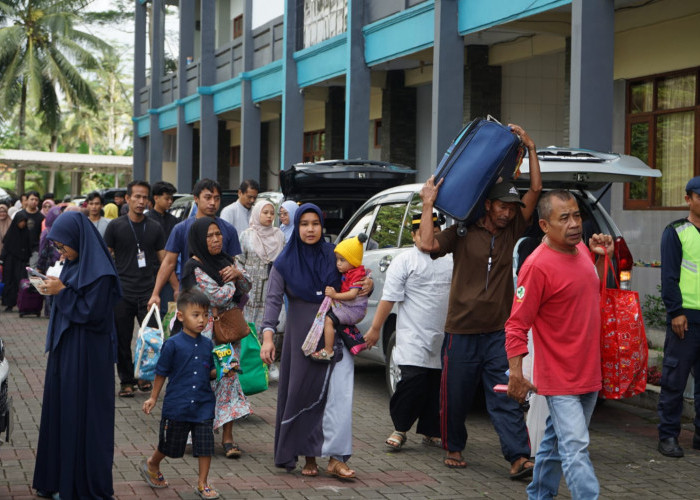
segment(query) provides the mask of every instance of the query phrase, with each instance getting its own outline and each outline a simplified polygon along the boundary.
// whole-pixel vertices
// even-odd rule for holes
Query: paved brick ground
[[[210,480],[224,498],[283,498],[287,499],[354,498],[524,498],[525,483],[511,481],[506,477],[508,465],[501,456],[496,436],[485,413],[479,413],[468,419],[470,439],[465,455],[469,465],[466,470],[449,470],[442,465],[443,451],[422,446],[414,433],[401,453],[389,453],[382,444],[391,429],[382,367],[357,361],[354,418],[354,456],[351,463],[359,475],[356,481],[347,484],[325,476],[309,479],[302,478],[299,471],[289,474],[272,466],[272,448],[276,387],[252,398],[255,414],[235,427],[235,437],[245,452],[241,460],[227,460],[220,454],[213,459]],[[607,402],[596,409],[591,426],[591,453],[601,485],[602,498],[700,498],[700,453],[691,449],[692,425],[686,424],[680,440],[688,455],[680,460],[665,458],[656,452],[655,413],[616,402]],[[0,499],[32,498],[31,481],[33,473],[45,363],[43,348],[47,319],[19,318],[17,313],[0,313],[0,334],[5,341],[11,366],[11,391],[17,412],[14,439],[0,448]],[[114,468],[115,497],[119,499],[154,498],[195,498],[193,491],[197,476],[197,461],[191,457],[164,461],[162,471],[172,486],[164,490],[151,490],[141,478],[137,468],[143,457],[150,454],[157,441],[158,410],[150,417],[139,411],[145,395],[140,393],[133,399],[116,399],[116,448]],[[560,497],[570,498],[563,481]]]

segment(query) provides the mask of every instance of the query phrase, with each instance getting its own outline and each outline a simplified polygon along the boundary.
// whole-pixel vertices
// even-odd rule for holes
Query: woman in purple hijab
[[[306,458],[301,474],[305,476],[318,476],[316,457],[329,457],[327,472],[341,479],[354,479],[356,474],[346,464],[352,452],[352,408],[354,365],[351,355],[337,335],[334,349],[335,353],[330,364],[313,363],[302,351],[301,347],[323,299],[326,285],[339,289],[340,279],[332,244],[322,240],[323,218],[321,210],[314,204],[303,204],[297,211],[294,218],[295,231],[271,269],[262,327],[264,340],[261,350],[262,360],[270,365],[275,356],[273,337],[283,303],[283,295],[287,295],[289,303],[280,363],[274,449],[275,466],[294,471],[299,455]]]

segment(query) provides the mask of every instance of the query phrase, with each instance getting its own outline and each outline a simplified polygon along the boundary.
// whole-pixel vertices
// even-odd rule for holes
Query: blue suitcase
[[[505,180],[510,180],[524,153],[519,137],[512,133],[508,127],[490,119],[474,119],[462,130],[447,150],[435,172],[435,183],[444,178],[444,182],[439,190],[435,205],[438,210],[458,221],[460,227],[458,231],[460,235],[464,235],[466,226],[476,221],[483,213],[484,201],[490,189],[501,176]]]

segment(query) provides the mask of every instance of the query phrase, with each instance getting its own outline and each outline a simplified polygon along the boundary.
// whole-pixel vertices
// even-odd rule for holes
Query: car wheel
[[[386,373],[386,381],[388,392],[391,397],[394,393],[401,374],[399,366],[394,357],[394,351],[396,339],[396,333],[392,332],[388,342],[385,354],[386,360],[386,365],[385,369]]]

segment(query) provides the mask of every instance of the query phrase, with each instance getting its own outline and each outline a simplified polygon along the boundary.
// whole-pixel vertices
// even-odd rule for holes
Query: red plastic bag
[[[645,391],[647,380],[648,348],[639,296],[636,291],[624,290],[617,288],[607,288],[605,280],[601,280],[601,316],[602,328],[601,349],[603,384],[602,395],[608,399],[618,399],[631,397]],[[605,259],[605,276],[607,277],[609,268],[614,270],[607,253]],[[615,275],[616,284],[620,285]]]

